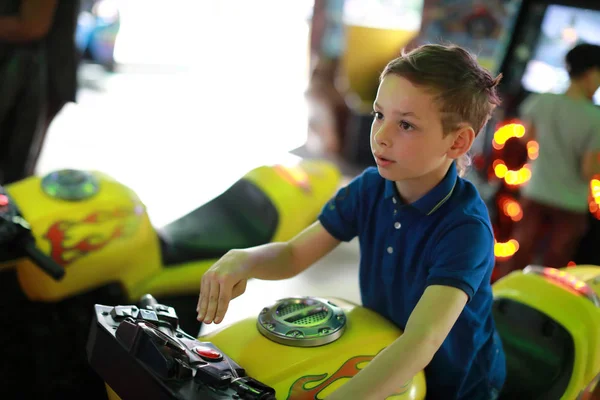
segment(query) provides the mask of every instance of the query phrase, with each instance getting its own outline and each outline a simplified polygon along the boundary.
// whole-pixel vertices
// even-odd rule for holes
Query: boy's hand
[[[231,250],[213,265],[203,276],[201,282],[200,293],[197,308],[198,315],[197,320],[208,324],[212,322],[219,323],[222,321],[228,307],[230,301],[244,293],[248,279],[249,261],[249,256],[244,250]]]

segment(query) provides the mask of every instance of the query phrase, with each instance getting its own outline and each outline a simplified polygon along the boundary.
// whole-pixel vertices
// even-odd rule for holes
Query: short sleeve
[[[444,233],[435,247],[432,256],[432,263],[427,280],[427,286],[434,285],[452,286],[462,290],[468,295],[470,301],[480,286],[484,278],[493,267],[494,263],[494,240],[492,232],[483,221],[473,220],[462,224],[448,230]]]
[[[358,218],[360,195],[362,185],[363,175],[360,175],[355,178],[346,186],[341,188],[324,206],[319,216],[319,220],[324,228],[333,236],[338,240],[348,242],[357,236],[359,231],[358,224],[359,216]]]

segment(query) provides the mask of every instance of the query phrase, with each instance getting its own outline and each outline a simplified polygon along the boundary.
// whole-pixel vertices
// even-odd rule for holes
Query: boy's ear
[[[465,154],[469,151],[472,145],[475,138],[475,133],[473,129],[470,125],[462,125],[452,134],[453,140],[447,154],[451,158],[456,159]]]

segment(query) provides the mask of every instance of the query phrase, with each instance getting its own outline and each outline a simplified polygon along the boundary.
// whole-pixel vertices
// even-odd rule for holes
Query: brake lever
[[[24,218],[19,215],[13,205],[9,203],[7,206],[13,208],[7,213],[0,213],[1,218],[10,226],[3,227],[8,230],[8,234],[12,239],[12,245],[22,252],[26,256],[30,258],[39,268],[55,280],[61,280],[65,274],[64,268],[57,263],[49,256],[44,253],[36,246],[34,237],[31,232],[31,226]]]
[[[30,232],[31,228],[30,224],[23,218],[21,216],[17,215],[16,215],[12,217],[11,221],[13,224],[21,226],[24,229]]]
[[[33,240],[23,243],[23,248],[27,256],[41,269],[52,278],[57,281],[61,280],[65,274],[65,270],[62,266],[57,263],[50,257],[44,253],[38,248]]]

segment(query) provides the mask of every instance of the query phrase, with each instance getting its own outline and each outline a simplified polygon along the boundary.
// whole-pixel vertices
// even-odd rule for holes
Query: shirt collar
[[[457,181],[457,176],[456,163],[453,162],[444,178],[431,190],[421,198],[410,205],[424,214],[429,215],[434,212],[449,199],[452,194]],[[401,202],[394,181],[386,180],[385,191],[384,198],[388,200],[393,197],[396,201]]]

